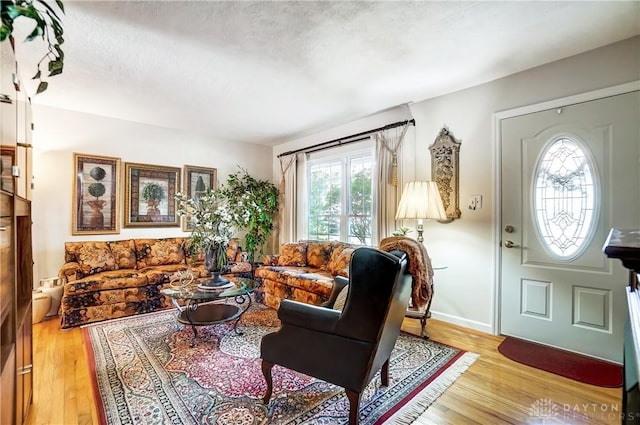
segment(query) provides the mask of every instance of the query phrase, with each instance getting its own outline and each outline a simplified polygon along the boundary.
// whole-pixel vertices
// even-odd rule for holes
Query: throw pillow
[[[227,245],[227,258],[228,262],[238,262],[242,261],[241,257],[242,253],[242,249],[239,245],[239,240],[234,238],[230,239]]]
[[[291,266],[302,267],[307,265],[306,261],[307,253],[307,248],[306,244],[302,243],[285,243],[280,246],[280,253],[278,259],[278,266]]]
[[[82,246],[77,249],[76,254],[78,263],[82,272],[85,276],[105,271],[112,271],[117,269],[116,260],[108,246],[107,242],[85,242]]]
[[[342,311],[346,302],[347,297],[348,293],[349,285],[346,285],[340,292],[336,298],[332,308],[335,310],[339,310]]]
[[[182,246],[183,238],[167,238],[163,239],[135,239],[136,255],[138,264],[138,268],[142,268],[152,266],[177,264],[181,264],[185,263],[184,251]]]
[[[308,266],[320,269],[326,269],[331,255],[332,246],[330,242],[309,241],[307,247],[307,264]]]
[[[263,265],[268,266],[274,266],[278,264],[278,259],[279,255],[275,254],[266,254],[263,258]]]
[[[74,262],[78,262],[78,250],[84,246],[86,242],[64,242],[65,250],[65,263]]]
[[[136,267],[135,244],[134,246],[133,240],[129,239],[130,240],[111,241],[107,243],[114,257],[116,262],[117,268],[122,269],[135,269]]]
[[[348,277],[349,271],[349,265],[352,255],[355,250],[356,249],[348,246],[344,246],[340,248],[334,248],[328,267],[332,275],[336,276],[338,275]]]

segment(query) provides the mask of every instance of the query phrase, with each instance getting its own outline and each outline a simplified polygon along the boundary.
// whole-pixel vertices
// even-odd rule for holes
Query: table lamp
[[[436,182],[430,181],[413,181],[405,184],[395,218],[396,220],[417,219],[417,231],[418,235],[417,240],[423,243],[423,220],[428,219],[446,220],[447,218],[441,197]]]

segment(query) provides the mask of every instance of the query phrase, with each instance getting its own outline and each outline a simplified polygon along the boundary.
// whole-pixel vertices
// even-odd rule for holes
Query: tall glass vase
[[[207,286],[213,286],[213,287],[227,284],[229,281],[223,277],[221,275],[226,267],[227,262],[226,251],[226,245],[220,244],[216,244],[205,252],[205,266],[210,272],[213,278],[206,281]]]

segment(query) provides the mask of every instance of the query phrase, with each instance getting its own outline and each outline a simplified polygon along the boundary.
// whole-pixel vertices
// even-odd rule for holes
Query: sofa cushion
[[[282,299],[289,299],[313,305],[319,305],[327,300],[327,298],[318,294],[315,294],[302,289],[289,286],[282,283],[265,279],[263,283],[264,287],[264,304],[277,310]]]
[[[115,259],[117,267],[121,269],[133,269],[137,266],[134,242],[131,238],[127,240],[111,241],[108,244]]]
[[[187,270],[187,266],[184,264],[168,264],[170,265],[165,265],[149,267],[139,270],[139,274],[146,277],[149,285],[153,285],[161,283],[169,283],[172,279],[177,277],[177,273]]]
[[[107,242],[85,242],[82,246],[78,247],[76,251],[77,262],[84,275],[88,275],[98,273],[105,271],[112,271],[117,269],[116,261],[109,247]]]
[[[331,255],[332,249],[332,243],[327,241],[308,241],[307,248],[307,264],[308,266],[320,269],[326,269]]]
[[[199,278],[210,278],[212,273],[208,270],[207,270],[203,262],[200,264],[195,264],[191,265],[189,269],[190,269],[192,274],[196,279]]]
[[[280,253],[278,259],[278,266],[289,266],[302,267],[306,266],[307,248],[306,243],[299,243],[285,243],[280,246]]]
[[[355,250],[356,249],[347,245],[342,245],[334,247],[331,258],[328,264],[328,270],[332,275],[336,276],[338,275],[348,277],[349,275],[349,265],[352,255]]]
[[[61,307],[62,311],[61,326],[64,329],[99,321],[155,311],[170,307],[172,302],[160,294],[160,288],[156,286],[146,286],[148,287],[127,288],[110,292],[103,298],[101,293],[85,294],[63,300]],[[106,299],[111,300],[121,298],[123,302],[109,303],[104,303]]]
[[[151,266],[178,264],[185,264],[185,257],[183,247],[184,240],[181,238],[165,238],[163,239],[135,239],[135,244],[137,263],[137,267],[140,269]]]
[[[157,298],[159,295],[155,286],[144,286],[142,287],[127,287],[116,289],[79,293],[71,297],[65,297],[63,300],[63,309],[84,308],[92,306],[96,306],[112,304],[123,302],[127,302],[142,301],[148,298],[148,292],[151,291]]]
[[[331,293],[333,286],[333,277],[326,271],[318,269],[304,267],[262,266],[256,270],[256,277],[284,283],[290,287],[295,288],[299,288],[311,293],[317,294],[327,299]]]
[[[81,279],[65,284],[64,289],[64,297],[71,296],[75,294],[88,292],[99,291],[107,289],[115,289],[133,287],[147,286],[147,279],[144,275],[140,275],[137,270],[119,270],[102,272],[94,275],[87,276]]]

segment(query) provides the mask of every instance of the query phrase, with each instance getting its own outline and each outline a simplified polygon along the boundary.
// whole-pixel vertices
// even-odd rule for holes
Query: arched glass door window
[[[597,214],[596,205],[600,205],[596,198],[598,190],[594,167],[586,147],[577,140],[570,137],[560,137],[550,141],[539,159],[534,177],[533,203],[536,226],[544,246],[551,255],[559,259],[570,260],[578,256],[587,245],[595,227]]]

